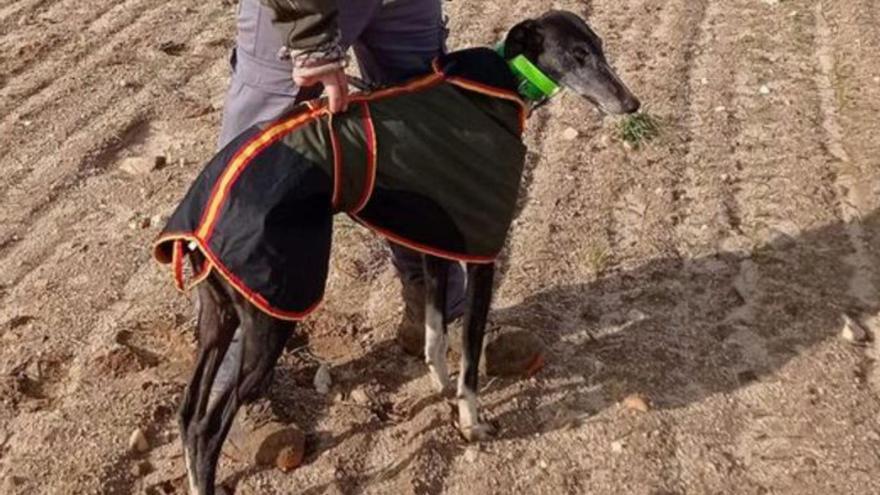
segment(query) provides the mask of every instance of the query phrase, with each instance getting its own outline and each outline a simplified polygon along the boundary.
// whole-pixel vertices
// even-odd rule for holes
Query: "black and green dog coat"
[[[299,320],[316,307],[323,296],[330,257],[333,214],[343,212],[370,229],[395,242],[424,253],[465,262],[492,262],[501,250],[513,218],[524,163],[525,147],[521,140],[526,108],[517,91],[517,83],[505,60],[490,49],[472,49],[449,54],[434,61],[434,72],[402,85],[352,97],[348,111],[332,115],[319,100],[295,106],[278,119],[251,127],[217,154],[198,176],[155,243],[154,256],[162,263],[171,264],[178,287],[184,289],[184,253],[198,249],[207,261],[197,268],[192,285],[203,280],[213,270],[261,310],[278,318]]]

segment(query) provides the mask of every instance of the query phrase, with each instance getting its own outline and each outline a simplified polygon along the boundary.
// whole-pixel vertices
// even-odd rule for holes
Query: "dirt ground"
[[[220,479],[241,493],[395,493],[792,494],[880,494],[880,338],[856,345],[840,337],[845,313],[876,334],[880,326],[880,3],[873,0],[690,0],[496,1],[458,0],[446,4],[456,47],[491,43],[514,22],[552,6],[588,14],[622,76],[663,124],[662,137],[635,151],[622,145],[614,118],[605,118],[569,93],[534,114],[529,123],[530,157],[522,212],[515,224],[498,281],[493,320],[525,326],[547,345],[547,367],[533,378],[484,381],[483,411],[502,428],[496,440],[468,447],[457,436],[445,401],[433,398],[425,367],[398,352],[391,337],[401,311],[397,284],[382,241],[347,221],[339,221],[327,304],[307,324],[312,356],[302,350],[285,356],[269,398],[274,410],[309,433],[307,464],[288,474],[223,459]],[[1,0],[0,5],[0,473],[1,493],[183,493],[183,471],[174,416],[194,355],[190,302],[173,289],[168,274],[149,258],[149,243],[213,149],[227,79],[235,6],[219,1]],[[378,414],[349,400],[350,391],[367,387],[395,414]],[[331,365],[332,394],[320,396],[311,385],[318,359]],[[144,429],[152,449],[142,456],[128,453],[129,436],[136,427]],[[148,172],[131,171],[139,158],[167,155],[168,167]],[[619,402],[634,392],[651,400],[647,414],[625,410]],[[561,138],[569,127],[580,133],[573,141]]]

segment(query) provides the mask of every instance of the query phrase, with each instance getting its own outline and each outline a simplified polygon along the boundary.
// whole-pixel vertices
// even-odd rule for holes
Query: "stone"
[[[247,415],[242,415],[237,418],[230,431],[223,448],[223,455],[245,464],[260,466],[276,466],[280,469],[285,470],[281,465],[287,466],[287,470],[292,469],[300,464],[304,455],[305,445],[305,434],[295,425],[287,424],[274,420],[258,424],[250,420]],[[294,464],[292,460],[298,455],[299,460]],[[284,459],[278,460],[281,455]]]
[[[302,445],[290,445],[281,449],[276,458],[276,467],[283,472],[288,472],[300,466],[304,458],[304,444]]]
[[[531,376],[538,372],[545,365],[545,344],[537,335],[522,328],[506,325],[492,330],[487,336],[487,342],[485,348],[485,371],[489,376],[510,377]]]
[[[771,92],[770,87],[766,85],[762,85],[759,89],[759,93],[762,95],[769,95]]]
[[[366,406],[372,404],[373,401],[369,394],[362,388],[358,388],[353,390],[350,395],[352,400],[357,404]]]
[[[464,457],[467,462],[472,463],[476,461],[478,456],[478,449],[475,447],[469,447],[465,449]]]
[[[623,407],[628,410],[640,412],[645,413],[649,412],[650,408],[649,401],[644,397],[638,394],[632,394],[623,399],[622,403]]]
[[[157,165],[157,159],[138,156],[136,157],[131,157],[123,159],[120,165],[120,170],[134,176],[146,175],[156,169]]]
[[[321,364],[316,372],[313,382],[313,384],[317,392],[323,395],[328,394],[332,385],[332,378],[330,374],[328,366],[325,364]]]
[[[868,333],[864,326],[861,323],[845,314],[842,315],[843,323],[843,327],[840,333],[841,338],[851,343],[857,344],[866,342],[868,339]]]
[[[144,432],[140,428],[136,428],[132,433],[129,439],[129,450],[136,453],[143,453],[149,450],[149,443]]]
[[[611,448],[612,452],[617,454],[622,453],[625,446],[625,444],[622,440],[618,440],[611,443]]]
[[[571,127],[567,127],[563,132],[562,135],[563,139],[568,140],[566,141],[571,141],[578,138],[579,134],[579,132],[575,129]]]
[[[143,477],[151,473],[154,469],[151,463],[147,460],[140,460],[133,465],[131,469],[131,474],[136,477]]]

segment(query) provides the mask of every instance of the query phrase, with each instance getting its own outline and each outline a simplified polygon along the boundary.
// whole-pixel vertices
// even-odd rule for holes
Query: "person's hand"
[[[294,70],[293,77],[294,83],[301,88],[312,86],[319,83],[323,84],[328,98],[328,108],[331,113],[337,113],[347,110],[349,99],[348,79],[343,68],[339,68],[320,74],[312,75],[303,77]]]

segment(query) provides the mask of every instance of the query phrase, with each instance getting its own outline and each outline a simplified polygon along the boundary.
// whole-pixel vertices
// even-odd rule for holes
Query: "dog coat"
[[[184,290],[184,253],[198,249],[207,261],[196,269],[190,287],[203,280],[212,271],[225,278],[235,289],[264,312],[282,319],[299,320],[317,307],[323,295],[328,272],[334,214],[344,212],[359,223],[390,240],[420,252],[454,260],[477,263],[493,261],[503,247],[514,213],[526,152],[521,138],[527,109],[517,93],[517,84],[504,59],[490,49],[480,48],[451,53],[435,60],[433,72],[401,85],[351,97],[349,111],[331,115],[322,100],[294,106],[278,119],[251,127],[222,149],[206,166],[190,188],[154,244],[154,256],[159,262],[171,265],[177,287]]]

